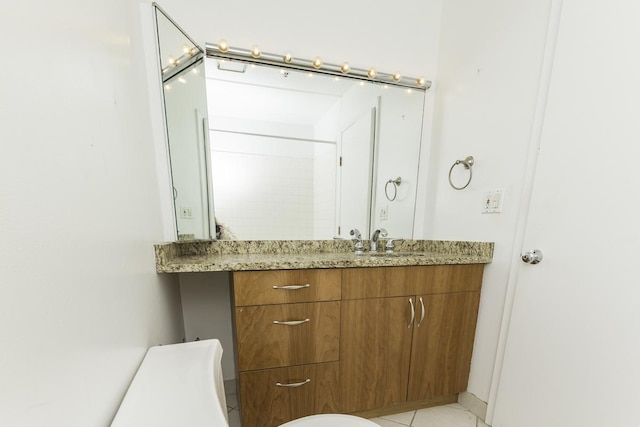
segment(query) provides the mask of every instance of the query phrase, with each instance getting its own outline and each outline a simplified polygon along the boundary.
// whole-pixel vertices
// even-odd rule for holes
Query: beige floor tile
[[[412,426],[415,427],[476,427],[476,417],[468,411],[457,407],[453,405],[445,405],[443,406],[418,410],[414,419]]]
[[[415,411],[410,411],[408,412],[400,413],[388,415],[381,416],[380,418],[387,420],[392,421],[399,424],[410,426],[415,414]]]
[[[374,418],[368,420],[382,427],[400,427],[407,426],[407,424],[403,424],[392,421],[387,419],[381,418]]]
[[[241,427],[241,420],[239,411],[234,409],[228,412],[229,426],[230,427]]]

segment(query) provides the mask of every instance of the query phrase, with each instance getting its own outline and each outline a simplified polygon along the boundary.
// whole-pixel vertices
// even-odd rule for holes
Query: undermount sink
[[[425,253],[415,252],[393,252],[389,253],[385,252],[371,252],[364,254],[367,256],[379,258],[390,258],[413,257],[422,257],[427,255]]]

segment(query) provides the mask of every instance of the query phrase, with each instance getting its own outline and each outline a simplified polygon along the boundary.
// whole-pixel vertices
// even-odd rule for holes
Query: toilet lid
[[[319,415],[313,415],[294,420],[281,425],[280,427],[325,427],[329,425],[332,427],[379,427],[379,425],[363,418],[349,415],[337,414],[321,414]]]

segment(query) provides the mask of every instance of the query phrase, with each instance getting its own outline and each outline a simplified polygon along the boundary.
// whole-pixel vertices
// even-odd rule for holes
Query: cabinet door
[[[412,333],[410,298],[414,303],[414,298],[404,297],[394,297],[342,301],[342,321],[340,366],[342,389],[343,412],[361,411],[390,406],[405,401],[406,397]]]
[[[340,301],[329,302],[240,307],[235,308],[238,367],[240,371],[260,369],[301,364],[334,361],[338,360],[339,354],[340,319]]]
[[[293,419],[313,414],[339,412],[338,406],[340,401],[339,372],[338,361],[333,363],[317,364],[244,372],[240,372],[240,401],[243,427],[263,427],[278,426]]]
[[[417,296],[416,319],[414,328],[408,394],[408,401],[417,401],[439,396],[452,395],[466,390],[467,385],[479,303],[479,291]],[[420,321],[424,312],[424,320]]]

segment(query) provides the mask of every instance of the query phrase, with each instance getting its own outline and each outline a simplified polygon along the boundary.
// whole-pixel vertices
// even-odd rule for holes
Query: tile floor
[[[458,403],[446,405],[402,413],[372,419],[370,420],[382,427],[401,427],[405,426],[418,427],[489,427],[485,423]],[[233,392],[226,395],[230,427],[241,427],[237,396]]]

